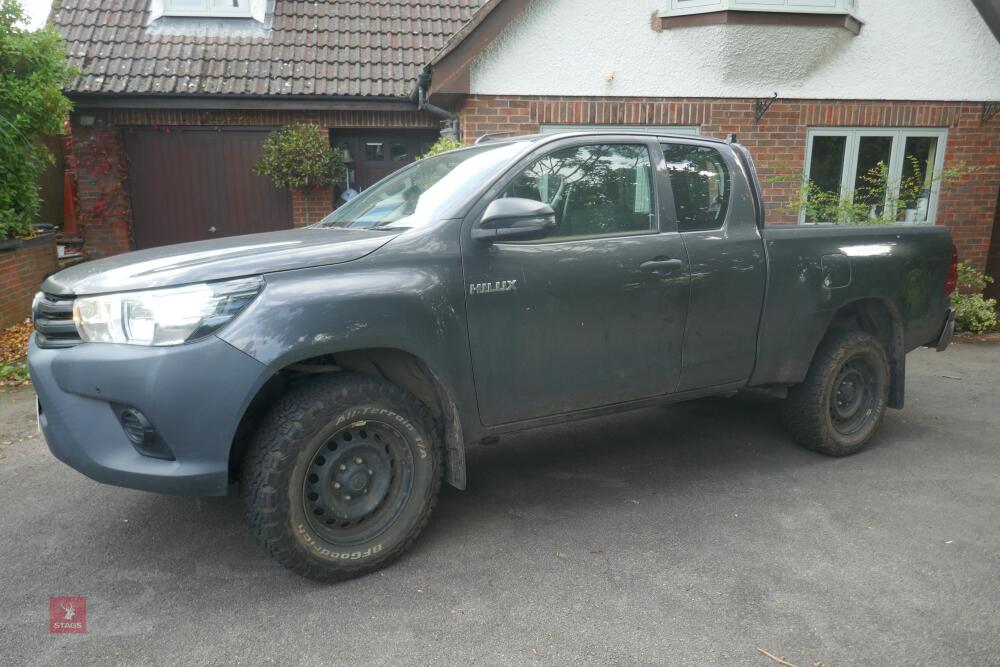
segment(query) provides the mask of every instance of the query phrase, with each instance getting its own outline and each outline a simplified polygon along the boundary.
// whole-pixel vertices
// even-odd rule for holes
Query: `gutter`
[[[179,109],[202,110],[295,110],[314,111],[337,110],[378,110],[401,111],[414,109],[409,97],[359,96],[283,95],[243,95],[196,93],[192,94],[176,93],[103,93],[64,91],[65,95],[74,102],[77,109]]]
[[[418,110],[424,110],[446,120],[447,124],[442,131],[442,136],[449,136],[456,139],[459,137],[459,117],[453,113],[428,102],[429,91],[432,81],[432,67],[428,65],[423,68],[417,79],[416,85],[410,95],[410,101],[417,106]]]

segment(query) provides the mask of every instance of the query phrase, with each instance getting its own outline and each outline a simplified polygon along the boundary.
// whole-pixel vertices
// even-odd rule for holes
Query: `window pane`
[[[903,168],[899,188],[900,209],[897,213],[897,220],[909,222],[927,222],[932,187],[934,178],[934,166],[937,160],[938,137],[908,137],[905,144]]]
[[[384,159],[384,145],[380,142],[366,142],[366,159],[369,161],[380,161]]]
[[[392,144],[390,153],[392,161],[402,161],[408,159],[409,156],[406,144],[399,143]]]
[[[654,226],[652,181],[649,153],[644,145],[594,145],[563,149],[539,159],[517,177],[501,196],[526,198],[547,203],[556,211],[557,228],[547,239],[615,234],[653,230]]]
[[[204,10],[208,8],[206,0],[167,0],[167,7],[172,10]]]
[[[812,141],[812,149],[808,173],[808,177],[814,187],[821,192],[834,198],[822,197],[823,205],[828,201],[839,201],[841,194],[842,183],[847,143],[847,136],[815,136]],[[806,221],[811,222],[820,222],[807,212]],[[813,204],[817,204],[814,198]]]
[[[886,203],[888,171],[892,150],[893,136],[863,136],[859,138],[857,167],[855,177],[854,204],[865,204],[869,208],[867,213],[870,218],[877,218],[882,215]]]
[[[663,148],[671,184],[678,223],[678,230],[683,232],[718,229],[725,223],[730,194],[730,178],[728,169],[720,153],[716,150],[708,147],[678,144],[665,144]]]

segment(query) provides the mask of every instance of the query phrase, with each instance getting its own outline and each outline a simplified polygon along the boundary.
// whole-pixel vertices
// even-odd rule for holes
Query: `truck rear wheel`
[[[303,576],[325,583],[362,575],[385,566],[406,550],[424,528],[436,503],[442,475],[441,447],[430,414],[422,403],[395,385],[367,376],[344,373],[317,377],[287,393],[272,409],[256,435],[242,466],[242,493],[251,528],[258,543],[281,564]]]
[[[889,386],[889,363],[884,347],[871,334],[855,330],[834,330],[827,335],[814,357],[805,381],[789,390],[788,398],[782,403],[781,412],[785,423],[796,440],[804,447],[831,456],[846,456],[857,452],[869,442],[880,425],[887,405]]]

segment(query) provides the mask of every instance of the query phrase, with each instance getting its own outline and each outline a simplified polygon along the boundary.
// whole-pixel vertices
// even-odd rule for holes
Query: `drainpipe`
[[[442,137],[459,138],[459,117],[453,113],[428,102],[427,98],[432,79],[432,71],[430,66],[425,66],[417,80],[417,84],[410,95],[411,101],[421,110],[425,110],[441,118],[446,119],[447,123],[441,133]]]

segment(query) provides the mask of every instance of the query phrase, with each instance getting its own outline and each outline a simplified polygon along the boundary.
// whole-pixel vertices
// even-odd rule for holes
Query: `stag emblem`
[[[64,603],[60,605],[64,612],[64,620],[68,621],[73,619],[76,613],[75,606],[73,603]]]

